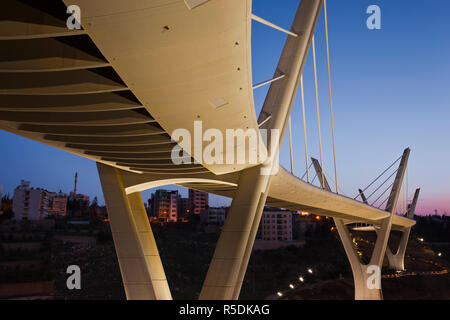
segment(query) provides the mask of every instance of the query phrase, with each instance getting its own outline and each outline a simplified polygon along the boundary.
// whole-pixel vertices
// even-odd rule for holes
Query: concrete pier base
[[[97,162],[98,170],[110,221],[110,224],[126,295],[128,300],[171,300],[172,298],[163,267],[140,193],[135,193],[127,195],[124,188],[120,170]]]

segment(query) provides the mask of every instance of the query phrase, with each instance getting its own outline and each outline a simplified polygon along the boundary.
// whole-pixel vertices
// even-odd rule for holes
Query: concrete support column
[[[387,252],[388,242],[392,226],[392,219],[397,207],[397,203],[410,152],[408,147],[404,152],[396,175],[386,208],[390,215],[381,222],[380,228],[377,232],[377,238],[373,252],[369,264],[363,265],[355,251],[347,228],[342,222],[337,219],[335,220],[338,231],[348,257],[353,272],[355,287],[355,300],[380,300],[383,298],[381,288],[381,279],[378,279],[379,288],[374,288],[367,282],[372,279],[374,270],[372,270],[373,267],[378,268],[380,278],[383,259]],[[402,241],[405,245],[405,250],[408,237],[403,237]],[[318,176],[322,169],[318,167]]]
[[[393,253],[389,247],[386,251],[386,253],[388,260],[389,264],[389,268],[395,270],[400,271],[404,271],[405,269],[404,260],[406,252],[407,245],[411,229],[412,228],[407,228],[407,230],[403,231],[398,249],[397,249],[396,253]]]
[[[171,300],[172,298],[163,267],[140,193],[126,194],[124,187],[120,170],[97,162],[98,170],[110,221],[110,225],[126,294],[128,300]]]
[[[238,187],[226,220],[205,280],[199,299],[202,300],[231,300],[239,298],[240,284],[245,274],[247,267],[249,258],[256,234],[254,227],[257,230],[265,204],[270,176],[262,175],[260,171],[261,167],[260,166],[244,170],[239,179]]]
[[[407,228],[407,229],[403,231],[399,246],[395,254],[388,248],[386,252],[390,268],[399,271],[404,271],[405,269],[404,260],[408,241],[411,230],[411,228]],[[417,188],[414,195],[413,200],[408,208],[407,215],[408,219],[414,219],[415,210],[418,200],[420,192],[420,188]]]
[[[355,292],[355,300],[382,300],[381,281],[381,270],[384,256],[385,256],[392,224],[393,212],[388,217],[382,221],[380,230],[377,233],[377,240],[369,264],[364,265],[361,260],[355,249],[347,227],[341,219],[334,219],[341,241],[351,266],[354,280]],[[322,188],[327,191],[331,192],[331,188],[323,174],[322,168],[317,159],[311,159],[318,177],[323,176],[320,180]],[[395,179],[401,183],[394,184],[393,189],[394,197],[398,198],[398,195],[403,177],[405,162],[409,153],[409,151],[404,154],[403,160],[400,166],[401,172],[396,176],[401,178]],[[372,282],[374,272],[378,272],[379,278],[375,279],[375,285]],[[395,209],[396,199],[393,210]]]
[[[253,220],[252,226],[249,237],[247,243],[244,256],[242,261],[233,295],[233,300],[238,300],[247,269],[250,258],[253,248],[257,233],[260,223],[264,209],[267,197],[267,189],[266,193],[262,195],[259,201]]]
[[[367,265],[363,265],[355,249],[347,227],[345,225],[342,220],[338,219],[334,219],[335,224],[348,259],[350,263],[354,280],[355,292],[355,300],[382,300],[382,293],[381,286],[379,289],[368,286],[369,277],[372,276],[372,273],[368,273],[368,268],[371,264]],[[377,250],[381,250],[380,246]]]

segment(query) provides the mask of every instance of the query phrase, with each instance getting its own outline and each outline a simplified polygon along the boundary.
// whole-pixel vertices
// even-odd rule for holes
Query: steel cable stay
[[[294,164],[293,153],[292,136],[291,121],[291,117],[289,114],[288,125],[289,133],[289,137],[290,155],[290,163],[291,173],[293,176],[294,172]]]
[[[342,189],[339,188],[335,181],[331,176],[331,175],[327,173],[328,172],[323,169],[325,176],[338,187],[338,191],[336,191],[336,193],[340,193],[339,192],[344,195],[345,195],[345,194]]]
[[[382,205],[388,201],[389,197],[386,197],[386,198],[378,207],[379,210],[382,206]]]
[[[335,184],[336,192],[337,194],[339,189],[338,184],[337,164],[336,157],[335,134],[334,122],[333,103],[332,97],[331,80],[330,54],[329,43],[328,28],[327,7],[326,0],[324,0],[324,12],[325,30],[326,40],[327,58],[328,74],[329,94],[330,104],[331,126],[332,132],[333,152],[334,164],[335,180]]]
[[[312,49],[313,55],[314,77],[315,86],[316,106],[317,117],[318,133],[319,144],[320,156],[320,164],[323,169],[323,163],[323,151],[322,147],[321,128],[320,114],[319,97],[318,89],[317,68],[316,57],[315,42],[315,38],[313,34],[312,39]],[[325,179],[323,171],[322,170],[321,177],[322,181],[322,185],[326,184],[324,183]]]
[[[386,192],[392,188],[393,184],[392,182],[392,184],[388,186],[389,187],[385,189],[380,195],[371,205],[372,207]],[[377,208],[381,207],[383,203],[387,201],[387,198],[386,200]]]
[[[317,60],[314,34],[311,41],[313,60],[314,80],[314,84],[317,119],[320,160],[320,164],[322,168],[321,178],[323,184],[325,180],[325,176],[335,184],[335,193],[344,193],[339,187],[338,182],[335,137],[335,134],[331,78],[330,50],[328,28],[328,21],[326,4],[326,0],[324,0],[325,39],[326,41],[326,55],[328,71],[328,79],[331,121],[334,169],[334,179],[326,172],[324,168],[323,149],[321,127],[318,81],[317,66]],[[306,121],[305,100],[303,75],[301,73],[300,78],[301,100],[303,127],[305,150],[305,165],[306,171],[301,178],[302,180],[306,177],[308,183],[313,184],[318,174],[310,181],[309,171],[312,165],[309,161],[307,136]],[[294,163],[292,133],[291,115],[289,115],[288,123],[289,135],[290,165],[290,172],[294,175]],[[399,157],[379,175],[366,187],[362,190],[362,194],[369,189],[387,173],[402,157]],[[367,200],[371,198],[397,173],[398,168],[374,190],[367,198]],[[388,191],[388,187],[372,204],[372,206],[379,201],[384,194]],[[402,195],[405,194],[403,200],[407,199],[407,190],[405,186]],[[352,199],[356,199],[362,195],[359,193]],[[407,200],[405,205],[407,208]],[[401,201],[403,206],[403,201]]]
[[[324,15],[325,31],[326,53],[326,59],[328,75],[328,88],[330,103],[331,124],[334,166],[334,180],[323,170],[321,175],[322,183],[323,184],[325,180],[325,175],[335,184],[335,193],[343,192],[338,186],[337,163],[336,156],[335,133],[333,105],[331,82],[331,73],[330,52],[328,26],[328,20],[326,2],[324,0]],[[317,61],[314,34],[311,41],[313,58],[314,76],[314,84],[316,107],[317,117],[318,135],[320,155],[320,163],[322,168],[324,168],[323,148],[321,127],[320,110],[318,82]],[[303,73],[300,76],[301,102],[303,126],[305,154],[305,163],[306,173],[301,177],[302,181],[306,176],[307,182],[312,184],[317,176],[311,181],[309,171],[312,165],[309,161],[307,136],[306,119],[304,85]],[[290,170],[291,174],[294,174],[294,156],[291,117],[289,114],[288,124],[289,140],[290,162]],[[284,32],[289,33],[288,31],[272,24],[267,21],[253,15],[252,19]],[[270,80],[254,86],[254,89],[281,79],[285,76],[281,75]],[[296,37],[295,33],[290,35]]]
[[[398,207],[401,214],[403,214],[407,212],[408,210],[409,201],[408,196],[409,198],[408,189],[408,182],[409,184],[408,177],[408,164],[406,167],[405,173],[405,177],[402,184],[401,195],[400,204]]]
[[[381,183],[381,185],[376,188],[367,198],[366,196],[367,201],[369,199],[385,184],[397,173],[398,169],[396,170],[386,179],[385,179],[383,183]]]
[[[307,138],[306,123],[305,108],[304,89],[303,74],[302,74],[300,79],[301,91],[302,109],[303,127],[304,135],[305,155],[305,161],[306,171],[305,175],[307,176],[307,182],[310,183],[310,179],[309,170],[311,168],[312,164],[308,166],[309,160],[308,151]],[[305,179],[303,175],[302,180]]]
[[[308,166],[310,167],[307,167],[307,171],[305,172],[301,178],[301,180],[304,180],[305,176],[306,176],[308,175],[309,177],[309,170],[313,164],[312,163]],[[308,183],[310,183],[309,179],[308,178]]]
[[[328,23],[326,7],[326,1],[324,1],[324,9],[326,49],[326,53],[328,72],[328,78],[331,118],[332,140],[333,147],[334,171],[335,178],[331,179],[335,185],[335,189],[336,193],[342,192],[338,186],[338,180],[336,160],[336,152],[335,139],[333,107],[331,83],[331,74],[330,53],[329,44]],[[320,162],[322,169],[324,164],[323,155],[323,150],[320,115],[318,81],[315,41],[314,34],[311,41],[313,58],[314,76],[314,82],[317,118],[318,134],[320,154]],[[310,173],[309,171],[312,165],[310,165],[309,160],[307,136],[305,103],[304,84],[303,74],[300,74],[301,105],[302,111],[302,117],[303,123],[305,162],[306,173],[301,177],[302,181],[306,176],[307,182],[312,184],[316,179],[310,180]],[[294,172],[294,163],[292,135],[291,115],[289,115],[288,123],[290,155],[290,171],[292,175]],[[275,76],[274,79],[264,82],[264,85],[280,79]],[[324,182],[326,173],[322,172],[321,177],[323,184]],[[257,21],[267,24],[266,21],[261,21],[258,17]],[[273,27],[272,23],[268,25]],[[281,31],[286,31],[278,29]]]
[[[397,163],[402,157],[401,155],[397,160],[396,160],[386,169],[376,178],[365,188],[361,191],[364,193],[366,191],[377,181]],[[360,195],[360,193],[358,193],[359,194],[352,199],[356,200]]]
[[[324,16],[325,30],[326,50],[328,78],[331,120],[332,140],[333,149],[334,169],[335,179],[328,178],[334,182],[335,186],[335,192],[339,193],[337,169],[335,135],[333,104],[332,96],[331,79],[330,49],[329,46],[328,22],[326,1],[324,1]],[[314,82],[316,105],[317,121],[320,158],[320,163],[322,170],[321,177],[323,186],[326,172],[324,170],[323,151],[321,127],[320,113],[319,94],[318,84],[317,65],[315,42],[315,37],[314,34],[311,41],[313,58]],[[302,105],[304,131],[306,164],[308,177],[309,176],[308,155],[306,137],[305,107],[304,98],[303,77],[301,77]]]
[[[312,185],[317,177],[317,174],[316,173],[312,181],[311,182]]]

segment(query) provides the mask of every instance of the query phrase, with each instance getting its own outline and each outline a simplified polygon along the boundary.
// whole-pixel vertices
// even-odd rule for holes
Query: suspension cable
[[[290,160],[291,170],[291,174],[293,174],[293,155],[292,138],[291,121],[291,116],[289,115],[288,125],[289,129],[289,134],[290,152]]]
[[[332,176],[328,174],[327,171],[324,171],[326,178],[330,179],[333,183],[335,183],[334,179],[331,177]],[[344,195],[345,195],[345,194],[341,188],[339,188],[340,193]],[[336,193],[339,193],[337,190]]]
[[[391,189],[394,183],[392,183],[382,194],[377,200],[372,203],[372,207],[379,199],[380,198],[381,198],[382,195],[386,193],[389,189]],[[380,207],[391,197],[389,196],[378,206],[378,208],[382,208]]]
[[[328,72],[329,90],[330,102],[331,122],[332,134],[333,146],[334,168],[335,173],[335,177],[336,193],[338,193],[338,182],[337,167],[336,154],[335,137],[334,122],[333,105],[332,98],[331,79],[330,56],[329,43],[327,13],[327,9],[326,0],[324,0],[324,10],[325,30],[326,40],[327,56]]]
[[[369,188],[379,179],[390,169],[403,157],[401,156],[396,160],[385,170],[374,180],[364,189],[363,190],[362,189],[363,193]],[[360,194],[359,192],[357,196],[353,198],[354,200],[360,196]]]
[[[384,182],[369,195],[366,199],[368,199],[378,191],[385,183],[397,173],[398,169],[392,173]]]
[[[406,211],[406,202],[408,201],[408,197],[406,195],[406,179],[403,179],[403,212],[401,213],[405,213]]]
[[[372,207],[387,191],[393,186],[393,182],[390,186],[383,191],[383,193],[381,193],[379,197],[372,203]]]
[[[406,168],[406,212],[408,211],[409,197],[409,189],[408,191],[409,185],[409,180],[408,182],[409,176],[409,171],[408,169],[409,167],[407,163]]]
[[[384,203],[386,203],[389,198],[388,196],[377,208],[380,209]]]
[[[312,181],[311,182],[312,185],[317,177],[317,174],[316,173]]]
[[[404,183],[405,183],[404,179],[403,179],[400,186],[400,193],[398,201],[401,203],[398,205],[397,206],[397,210],[401,212],[403,212],[404,198]]]
[[[321,175],[322,177],[322,185],[324,185],[324,178],[323,167],[324,169],[323,162],[322,141],[321,136],[320,115],[319,99],[318,90],[317,71],[316,60],[315,39],[313,34],[312,41],[313,58],[314,70],[315,87],[316,101],[317,114],[318,126],[319,142],[320,152],[320,159],[322,171]]]
[[[301,89],[302,109],[303,119],[304,133],[305,153],[305,163],[306,169],[307,181],[309,184],[310,180],[309,171],[310,166],[308,166],[309,160],[308,152],[307,139],[306,125],[305,108],[304,91],[303,76],[302,74],[300,79]]]
[[[407,183],[406,178],[406,172],[405,170],[405,175],[403,181],[403,208],[401,212],[399,213],[403,214],[405,213],[407,209],[406,210],[407,204],[407,196],[406,187]]]
[[[302,181],[309,172],[309,170],[313,164],[311,163],[301,178]],[[308,182],[309,184],[309,181]]]

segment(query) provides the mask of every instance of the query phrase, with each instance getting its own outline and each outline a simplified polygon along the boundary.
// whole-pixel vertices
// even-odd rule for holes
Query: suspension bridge
[[[406,149],[399,159],[354,198],[340,194],[336,158],[326,0],[302,0],[289,31],[253,14],[251,0],[204,0],[56,1],[7,0],[4,5],[6,19],[0,21],[0,128],[95,161],[96,160],[126,294],[128,299],[171,299],[171,294],[140,193],[150,188],[172,184],[232,198],[232,204],[214,254],[199,299],[238,299],[262,213],[265,205],[333,217],[353,271],[356,299],[382,299],[381,288],[370,289],[367,285],[369,266],[381,266],[386,254],[392,268],[402,269],[405,251],[418,194],[409,205],[407,187],[403,187],[404,209],[397,214],[410,151]],[[170,134],[180,127],[194,133],[194,122],[201,120],[205,130],[214,129],[224,133],[227,129],[262,130],[279,130],[281,139],[268,142],[267,149],[278,150],[286,128],[289,132],[291,171],[282,168],[274,175],[261,175],[261,169],[274,167],[274,157],[260,164],[212,164],[199,160],[188,164],[174,165],[171,153],[176,144]],[[324,171],[314,33],[320,11],[324,10],[334,167],[334,192],[328,182],[329,175]],[[251,32],[252,20],[289,35],[288,36],[273,78],[253,85],[251,65]],[[302,72],[309,51],[313,54],[315,93],[321,159],[309,159]],[[305,149],[305,177],[293,176],[294,165],[291,112],[298,88],[301,92]],[[349,228],[361,228],[378,234],[370,265],[361,264],[349,235]],[[68,5],[79,5],[82,14],[80,30],[68,30],[66,23]],[[252,91],[266,85],[271,85],[261,112],[257,119]],[[400,248],[394,253],[387,247],[391,230],[403,231]]]

